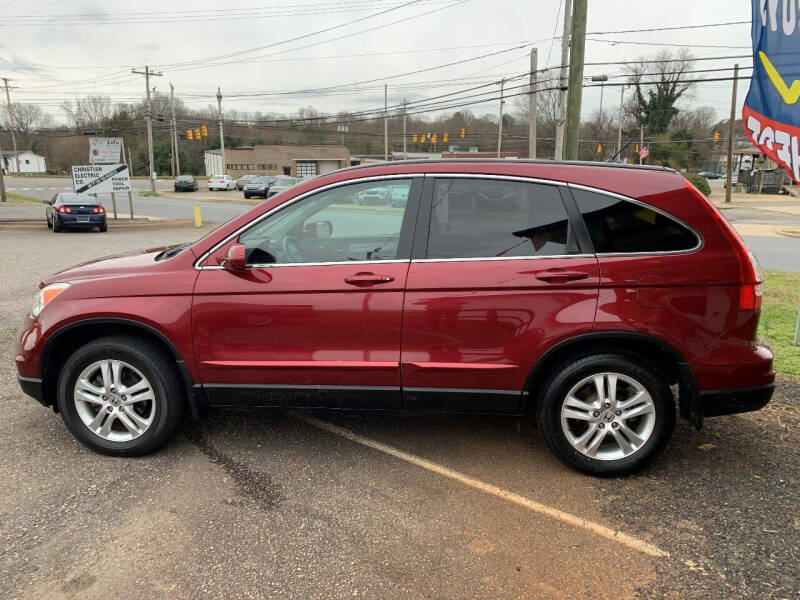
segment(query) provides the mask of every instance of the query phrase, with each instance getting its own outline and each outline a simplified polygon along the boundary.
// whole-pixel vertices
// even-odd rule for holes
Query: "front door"
[[[400,406],[400,343],[403,297],[422,179],[392,178],[329,187],[306,195],[257,220],[228,243],[242,242],[246,248],[247,270],[237,275],[215,266],[217,256],[224,255],[227,244],[212,253],[201,272],[195,287],[192,324],[196,358],[204,387],[212,403],[240,403],[285,406],[310,406],[396,408]],[[403,193],[407,201],[400,206],[387,203],[365,206],[355,204],[363,193],[377,193],[387,198]]]
[[[596,308],[599,282],[597,257],[582,245],[568,215],[568,203],[573,202],[564,187],[512,179],[442,176],[426,179],[421,223],[429,216],[428,232],[418,231],[408,277],[403,324],[402,372],[404,406],[408,408],[432,408],[502,412],[518,411],[527,376],[543,351],[563,338],[591,331]]]

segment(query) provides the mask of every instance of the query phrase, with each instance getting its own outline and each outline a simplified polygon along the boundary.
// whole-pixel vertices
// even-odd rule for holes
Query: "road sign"
[[[76,193],[88,193],[95,194],[100,193],[131,192],[131,187],[128,166],[124,164],[100,165],[72,166],[73,188]]]
[[[119,163],[121,159],[120,157],[122,145],[122,138],[91,137],[90,140],[90,151],[89,162],[92,164],[108,164]]]

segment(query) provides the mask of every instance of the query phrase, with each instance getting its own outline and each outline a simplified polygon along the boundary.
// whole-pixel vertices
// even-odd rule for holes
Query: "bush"
[[[707,180],[703,177],[699,175],[695,174],[687,174],[686,177],[693,185],[707,197],[711,196],[711,189],[709,184]]]

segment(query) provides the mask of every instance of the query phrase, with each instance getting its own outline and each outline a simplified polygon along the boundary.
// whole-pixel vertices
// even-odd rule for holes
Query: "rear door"
[[[579,238],[569,214],[575,210],[565,186],[514,178],[468,176],[427,176],[408,279],[403,318],[403,341],[401,357],[404,407],[411,408],[437,408],[461,410],[514,411],[520,408],[521,392],[531,368],[543,351],[561,339],[591,331],[596,307],[599,281],[597,259]]]

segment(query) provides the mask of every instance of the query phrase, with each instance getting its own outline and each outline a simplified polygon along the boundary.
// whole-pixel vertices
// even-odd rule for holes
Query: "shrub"
[[[711,189],[709,184],[707,180],[703,177],[699,175],[695,174],[687,174],[686,177],[691,183],[707,197],[711,195]]]

